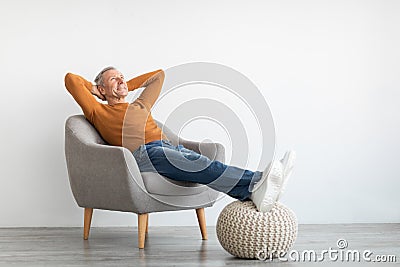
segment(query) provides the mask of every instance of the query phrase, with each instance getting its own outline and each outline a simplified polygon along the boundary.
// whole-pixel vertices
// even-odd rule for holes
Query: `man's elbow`
[[[76,85],[77,79],[76,81],[77,76],[72,73],[68,73],[65,75],[64,82],[66,87],[69,92],[70,90],[70,88]]]
[[[156,74],[159,75],[160,79],[163,80],[164,80],[165,76],[165,74],[164,70],[160,69],[158,73]]]
[[[73,80],[74,74],[73,74],[69,72],[65,75],[64,82],[65,80],[65,83],[72,81],[70,80]]]
[[[66,88],[67,86],[71,81],[72,77],[72,73],[67,73],[65,76],[64,81]]]

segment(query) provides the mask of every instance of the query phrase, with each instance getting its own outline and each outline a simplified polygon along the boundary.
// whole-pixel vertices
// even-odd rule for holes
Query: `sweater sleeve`
[[[101,104],[95,100],[94,96],[92,95],[90,91],[92,87],[92,83],[86,80],[81,76],[69,73],[65,77],[65,86],[69,92],[80,106],[81,107],[86,118],[92,121],[93,112],[96,106]]]
[[[165,75],[164,71],[162,70],[158,70],[152,73],[154,74],[146,80],[140,87],[145,87],[145,88],[138,98],[137,97],[136,101],[140,101],[145,105],[148,110],[150,110],[159,96],[164,81]]]
[[[160,70],[157,70],[152,72],[146,73],[141,75],[131,79],[132,80],[127,81],[128,91],[132,91],[138,88],[143,87],[145,82],[151,77],[158,72],[160,72]]]

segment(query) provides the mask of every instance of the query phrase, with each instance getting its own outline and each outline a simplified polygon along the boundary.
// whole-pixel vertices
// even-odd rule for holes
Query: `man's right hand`
[[[91,90],[90,92],[94,95],[98,97],[100,99],[104,101],[106,100],[104,96],[104,95],[101,94],[97,86],[98,85],[93,85]]]

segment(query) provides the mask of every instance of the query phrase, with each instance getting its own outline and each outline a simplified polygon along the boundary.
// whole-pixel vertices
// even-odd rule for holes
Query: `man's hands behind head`
[[[94,95],[98,97],[100,99],[104,101],[106,100],[104,95],[101,94],[97,86],[98,85],[93,85],[91,90],[90,92]]]

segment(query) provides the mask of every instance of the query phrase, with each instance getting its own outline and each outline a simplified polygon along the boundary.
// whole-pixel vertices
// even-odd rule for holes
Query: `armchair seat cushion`
[[[207,186],[196,183],[194,183],[183,181],[176,181],[165,177],[157,173],[149,172],[142,172],[141,174],[143,179],[144,185],[146,189],[150,194],[154,194],[168,196],[183,196],[196,195],[208,190]]]

